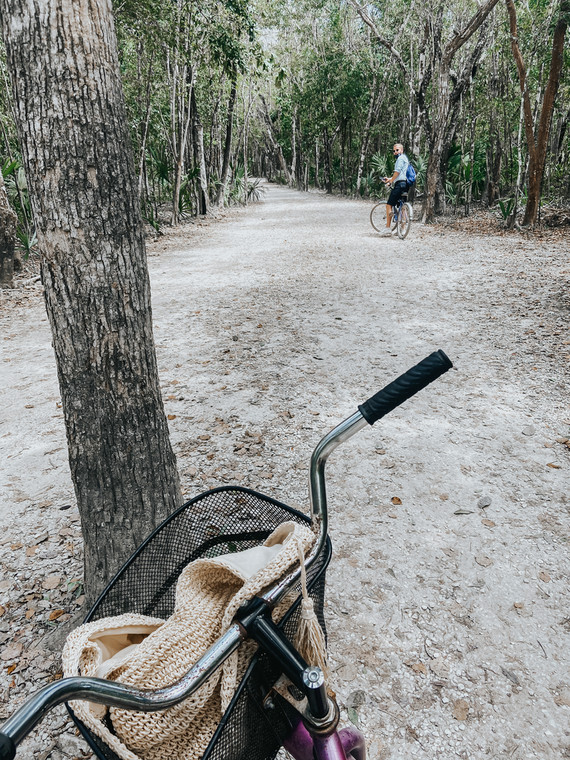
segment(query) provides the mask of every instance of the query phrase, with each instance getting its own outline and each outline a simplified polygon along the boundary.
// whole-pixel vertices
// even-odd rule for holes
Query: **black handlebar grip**
[[[442,350],[437,350],[395,380],[358,407],[365,420],[371,425],[435,380],[453,366],[451,361]]]
[[[16,753],[16,746],[13,740],[8,736],[0,733],[0,760],[14,760]]]

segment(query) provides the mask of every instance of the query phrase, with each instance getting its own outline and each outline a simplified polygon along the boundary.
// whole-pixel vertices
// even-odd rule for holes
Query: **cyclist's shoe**
[[[382,235],[380,236],[388,236],[392,233],[391,232],[390,228],[386,227],[384,227],[380,234]]]

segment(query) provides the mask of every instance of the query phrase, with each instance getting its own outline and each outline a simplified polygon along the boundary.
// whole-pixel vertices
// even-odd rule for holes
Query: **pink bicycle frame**
[[[366,754],[364,737],[356,727],[347,727],[326,736],[319,736],[317,732],[312,733],[306,728],[300,716],[291,734],[283,743],[284,748],[297,760],[365,760]]]

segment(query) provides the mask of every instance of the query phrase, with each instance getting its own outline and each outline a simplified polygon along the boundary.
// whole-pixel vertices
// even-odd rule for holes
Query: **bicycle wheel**
[[[401,211],[401,207],[396,206],[393,211],[393,214],[391,224],[391,231],[395,230],[398,224],[399,215]]]
[[[404,203],[400,211],[398,218],[398,235],[401,239],[405,239],[409,231],[411,224],[411,211],[409,203]]]
[[[372,226],[377,232],[381,232],[385,225],[385,215],[384,208],[385,204],[381,202],[373,206],[370,213],[370,222]]]

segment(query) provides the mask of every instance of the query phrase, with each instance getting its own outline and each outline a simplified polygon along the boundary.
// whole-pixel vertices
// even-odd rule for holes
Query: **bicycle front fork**
[[[260,647],[277,662],[281,670],[291,682],[307,699],[307,707],[303,714],[299,713],[293,722],[291,732],[282,745],[298,760],[365,760],[365,746],[363,737],[356,728],[338,730],[339,712],[336,702],[328,696],[324,677],[321,669],[309,665],[300,655],[271,618],[269,605],[264,599],[254,598],[243,606],[236,617],[239,624]]]

